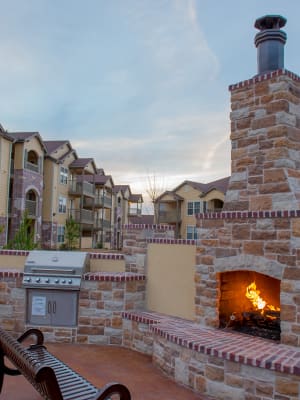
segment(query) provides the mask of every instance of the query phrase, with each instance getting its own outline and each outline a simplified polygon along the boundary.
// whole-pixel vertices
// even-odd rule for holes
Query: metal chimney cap
[[[255,28],[256,28],[262,31],[264,30],[275,29],[279,29],[286,25],[287,19],[279,15],[265,15],[265,16],[258,18],[255,22]]]

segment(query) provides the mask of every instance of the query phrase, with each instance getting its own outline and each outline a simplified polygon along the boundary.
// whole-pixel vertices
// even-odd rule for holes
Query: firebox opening
[[[280,280],[252,271],[234,271],[232,272],[225,272],[220,274],[219,326],[223,329],[226,328],[252,335],[280,341]]]

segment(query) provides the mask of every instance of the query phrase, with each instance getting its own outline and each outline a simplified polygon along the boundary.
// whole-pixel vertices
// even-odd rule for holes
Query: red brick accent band
[[[149,238],[151,239],[147,239],[147,243],[151,243],[166,244],[170,244],[177,245],[175,244],[184,245],[196,245],[197,243],[197,241],[196,240],[188,239],[172,239],[154,238]]]
[[[6,255],[23,256],[27,256],[29,253],[29,251],[25,250],[13,250],[5,249],[1,249],[0,251],[0,255]]]
[[[262,338],[247,335],[243,335],[219,329],[210,329],[202,327],[191,321],[155,313],[147,312],[139,312],[123,312],[123,318],[128,319],[142,323],[148,323],[150,331],[180,346],[185,347],[198,352],[251,366],[263,368],[293,375],[300,375],[300,350]]]
[[[114,260],[124,260],[124,254],[116,253],[102,253],[98,252],[100,253],[89,253],[90,258],[93,259],[97,259]]]
[[[274,71],[264,74],[255,76],[252,78],[229,86],[229,91],[232,91],[237,89],[244,88],[258,82],[261,82],[272,78],[275,77],[283,76],[284,75],[289,77],[296,81],[300,82],[300,77],[294,73],[288,70],[284,69],[279,69],[275,71]]]
[[[174,227],[169,225],[147,224],[129,224],[123,226],[124,229],[129,230],[133,229],[136,230],[140,230],[147,229],[156,230],[167,231],[176,229]]]
[[[280,218],[284,217],[287,218],[300,217],[300,210],[273,210],[271,211],[226,211],[213,213],[202,213],[196,214],[196,219],[235,219],[246,218],[244,219],[251,218]]]
[[[9,269],[1,269],[0,272],[0,278],[22,278],[23,276],[23,272],[21,271]]]
[[[94,281],[106,281],[121,282],[134,281],[138,281],[145,280],[146,279],[145,275],[141,274],[133,273],[121,273],[123,272],[117,273],[101,272],[97,272],[95,273],[87,273],[83,275],[83,279],[85,280]]]

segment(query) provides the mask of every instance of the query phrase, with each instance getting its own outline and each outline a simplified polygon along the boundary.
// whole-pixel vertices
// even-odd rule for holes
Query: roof
[[[69,141],[67,140],[63,140],[59,141],[44,141],[44,144],[46,148],[48,154],[52,153],[57,150],[62,146],[66,144],[68,144],[71,148],[71,145]]]
[[[113,187],[113,181],[112,176],[108,175],[95,174],[93,175],[79,175],[77,178],[78,181],[82,181],[83,180],[88,182],[93,183],[100,185],[104,185],[105,184],[110,180]]]
[[[142,194],[131,194],[129,198],[129,201],[132,202],[136,203],[139,202],[143,202],[143,199]]]
[[[183,182],[173,190],[169,191],[166,191],[159,196],[156,200],[157,202],[165,196],[168,195],[174,198],[174,200],[179,199],[177,200],[182,200],[184,199],[175,192],[181,188],[181,187],[185,185],[189,185],[200,192],[202,196],[206,195],[209,192],[213,190],[218,190],[224,194],[226,193],[228,186],[230,177],[225,177],[212,182],[206,183],[202,183],[186,180]]]
[[[83,169],[87,167],[90,163],[91,164],[96,172],[97,169],[93,158],[78,158],[72,162],[69,166],[70,169]]]
[[[137,225],[143,224],[141,225],[147,224],[151,225],[154,224],[154,215],[141,214],[143,215],[134,216],[130,216],[128,217],[130,225],[131,224],[139,224]]]
[[[14,139],[10,136],[9,136],[8,132],[4,129],[2,125],[0,123],[0,136],[12,142],[13,142]]]
[[[39,133],[40,132],[7,132],[7,133],[14,141],[15,142],[19,142],[21,143],[26,141],[32,138],[36,137],[40,143],[42,148],[46,151],[46,148],[42,139]]]
[[[125,191],[128,190],[130,195],[131,195],[131,190],[129,185],[115,185],[113,191],[115,193],[117,193],[121,191],[122,193],[123,195]]]

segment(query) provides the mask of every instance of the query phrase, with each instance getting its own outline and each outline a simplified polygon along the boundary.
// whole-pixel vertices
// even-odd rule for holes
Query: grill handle
[[[62,269],[38,268],[31,268],[31,272],[45,273],[60,274],[75,274],[75,270],[73,269]]]

